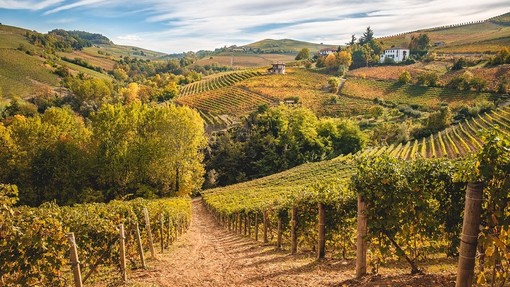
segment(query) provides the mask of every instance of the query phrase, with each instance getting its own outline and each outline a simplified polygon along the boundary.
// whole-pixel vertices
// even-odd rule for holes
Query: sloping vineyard
[[[250,70],[246,70],[244,71],[240,71],[224,73],[210,77],[206,79],[186,85],[180,89],[180,96],[184,96],[197,94],[209,91],[223,88],[232,86],[237,83],[255,76],[260,76],[262,72]]]
[[[273,104],[274,100],[268,97],[237,87],[226,87],[219,89],[213,90],[191,95],[179,97],[176,101],[179,104],[189,106],[203,112],[210,114],[218,115],[227,114],[235,116],[241,116],[255,109],[262,104]]]
[[[54,204],[46,204],[38,208],[20,207],[15,208],[10,206],[16,193],[8,186],[0,185],[0,266],[0,282],[6,286],[68,286],[67,282],[72,280],[72,273],[69,266],[69,250],[72,246],[69,237],[69,232],[73,232],[79,256],[81,270],[84,275],[83,280],[97,273],[104,275],[99,265],[112,266],[102,270],[106,272],[119,272],[143,266],[144,262],[139,259],[140,247],[137,242],[137,231],[141,230],[142,250],[150,246],[152,242],[160,242],[161,248],[168,247],[187,227],[191,218],[191,200],[182,198],[147,200],[139,199],[127,202],[116,201],[106,204],[85,204],[72,207],[60,207]],[[122,267],[119,239],[125,241],[125,258],[132,264]],[[124,238],[119,238],[120,223],[125,229]]]
[[[352,248],[355,240],[356,204],[356,193],[351,187],[351,176],[356,172],[357,158],[375,158],[383,156],[405,164],[397,159],[439,158],[427,166],[431,169],[437,169],[438,174],[449,176],[452,170],[451,163],[446,159],[457,158],[479,151],[483,144],[479,131],[498,126],[503,134],[510,134],[510,107],[505,107],[458,124],[429,137],[400,144],[367,149],[354,156],[348,155],[327,161],[305,164],[281,173],[235,185],[209,190],[203,193],[204,200],[219,222],[230,230],[241,233],[243,225],[246,234],[250,235],[253,229],[256,240],[260,232],[259,225],[263,230],[264,243],[272,242],[281,247],[282,244],[290,244],[292,253],[296,250],[298,242],[302,248],[316,248],[317,242],[327,242],[328,249],[354,255]],[[446,241],[437,241],[438,250],[449,252],[451,244]],[[422,167],[409,161],[410,167]],[[317,217],[320,225],[324,229],[317,230]],[[317,252],[324,252],[324,243]]]
[[[364,155],[373,156],[385,153],[393,157],[404,159],[429,158],[448,158],[452,159],[461,157],[476,152],[481,148],[483,143],[480,137],[480,131],[489,129],[497,126],[503,135],[510,135],[510,107],[504,107],[462,122],[430,136],[419,140],[410,141],[406,143],[384,147],[380,147],[366,150],[361,153]]]
[[[342,94],[349,97],[372,100],[376,98],[394,102],[396,104],[416,104],[432,108],[439,107],[441,103],[446,102],[453,108],[463,105],[471,105],[477,102],[484,98],[486,99],[491,95],[487,93],[477,93],[473,91],[459,91],[454,89],[439,87],[427,87],[416,85],[402,84],[389,81],[373,80],[353,78],[349,78],[346,82],[342,90]]]

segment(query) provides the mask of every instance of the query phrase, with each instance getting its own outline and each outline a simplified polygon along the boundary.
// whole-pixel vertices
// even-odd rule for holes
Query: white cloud
[[[116,39],[120,41],[135,42],[139,42],[143,40],[138,36],[136,35],[123,35],[115,38]]]
[[[60,6],[51,10],[45,12],[45,15],[47,15],[55,13],[66,10],[72,9],[74,8],[88,6],[100,4],[105,4],[105,0],[81,0],[72,3]]]
[[[0,0],[0,8],[7,9],[12,9],[35,10],[39,10],[48,8],[64,2],[66,0],[46,0],[42,1],[26,0]]]
[[[378,36],[382,36],[419,29],[469,21],[482,20],[508,11],[508,0],[463,0],[461,4],[456,0],[368,0],[364,1],[350,0],[304,0],[297,2],[293,0],[242,0],[232,1],[190,0],[184,1],[170,0],[140,0],[128,2],[121,0],[46,0],[42,1],[24,0],[0,0],[0,8],[43,10],[45,15],[53,14],[65,16],[66,11],[79,8],[97,9],[92,11],[92,15],[110,15],[115,18],[125,17],[127,21],[140,21],[140,27],[147,27],[144,33],[134,33],[122,27],[105,27],[105,31],[109,31],[114,41],[122,44],[139,45],[164,52],[178,52],[188,50],[211,49],[228,44],[242,44],[266,38],[291,38],[302,40],[338,44],[342,44],[349,40],[351,34],[360,35],[369,24]],[[86,20],[82,29],[87,28]]]

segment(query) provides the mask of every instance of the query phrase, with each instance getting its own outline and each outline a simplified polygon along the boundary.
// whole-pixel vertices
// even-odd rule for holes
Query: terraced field
[[[403,159],[413,159],[418,157],[429,158],[437,158],[441,157],[454,158],[458,158],[477,151],[482,147],[483,142],[480,135],[481,131],[493,128],[498,127],[503,134],[510,135],[510,107],[505,107],[463,122],[438,133],[434,134],[429,137],[416,140],[401,144],[375,148],[364,151],[363,155],[374,156],[379,155],[383,153],[387,153],[395,157]]]
[[[180,96],[184,96],[191,95],[218,89],[231,86],[241,81],[257,76],[261,75],[261,71],[245,70],[246,71],[232,72],[223,73],[221,74],[212,76],[200,81],[189,84],[185,86],[180,89]]]
[[[426,107],[433,108],[439,107],[441,103],[447,103],[454,109],[463,105],[473,105],[483,99],[488,99],[490,93],[477,93],[473,91],[458,91],[453,89],[437,87],[427,87],[414,85],[402,84],[395,82],[350,78],[346,82],[342,91],[342,95],[354,98],[359,98],[371,100],[378,98],[387,101],[391,101],[397,104],[418,104]]]
[[[179,97],[176,101],[177,103],[195,108],[201,111],[216,115],[227,114],[235,116],[241,116],[249,112],[254,110],[259,106],[265,104],[274,104],[275,100],[241,88],[232,86],[230,87],[220,88],[206,91],[201,93],[184,96]]]

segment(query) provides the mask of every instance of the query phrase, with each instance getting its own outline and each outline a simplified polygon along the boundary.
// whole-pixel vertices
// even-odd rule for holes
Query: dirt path
[[[331,261],[327,260],[317,263],[311,254],[303,254],[292,256],[285,252],[275,252],[273,246],[264,246],[260,243],[248,238],[232,234],[220,227],[206,211],[200,200],[193,200],[193,218],[189,231],[176,242],[171,250],[160,256],[158,260],[149,261],[149,271],[135,271],[131,276],[131,286],[287,286],[332,286],[343,280],[354,277],[354,267],[352,262]]]
[[[190,229],[178,241],[174,243],[170,250],[158,255],[158,260],[148,260],[148,269],[135,271],[130,274],[129,287],[148,287],[175,286],[184,287],[191,286],[195,287],[226,286],[268,286],[272,287],[295,286],[327,286],[332,287],[355,286],[377,287],[384,286],[405,287],[455,286],[454,280],[455,276],[448,268],[434,275],[419,275],[413,276],[405,274],[408,266],[404,265],[388,271],[386,276],[372,275],[359,280],[352,280],[355,275],[355,263],[353,259],[347,261],[328,259],[317,262],[313,253],[300,253],[296,255],[289,255],[287,251],[276,252],[273,246],[266,246],[249,238],[230,233],[216,223],[204,207],[201,200],[193,200],[193,214]],[[437,262],[432,264],[440,267],[453,266],[450,259],[448,262]]]

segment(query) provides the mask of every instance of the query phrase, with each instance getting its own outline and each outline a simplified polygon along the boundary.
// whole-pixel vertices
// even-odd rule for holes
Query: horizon
[[[105,35],[116,44],[132,46],[170,54],[191,51],[207,50],[234,45],[240,46],[267,39],[288,39],[334,45],[342,45],[350,40],[352,33],[359,37],[369,25],[377,38],[400,33],[460,23],[483,20],[510,12],[507,0],[491,0],[484,2],[467,0],[461,8],[454,0],[444,1],[435,0],[426,2],[411,0],[390,1],[384,0],[374,0],[360,4],[350,0],[335,1],[327,4],[312,0],[308,0],[302,3],[294,3],[286,0],[273,3],[267,0],[243,1],[232,3],[211,3],[200,0],[172,3],[162,0],[145,0],[127,4],[117,0],[46,0],[42,1],[26,0],[0,0],[0,23],[38,31],[44,33],[54,29],[77,30]],[[411,23],[406,22],[411,17]]]

